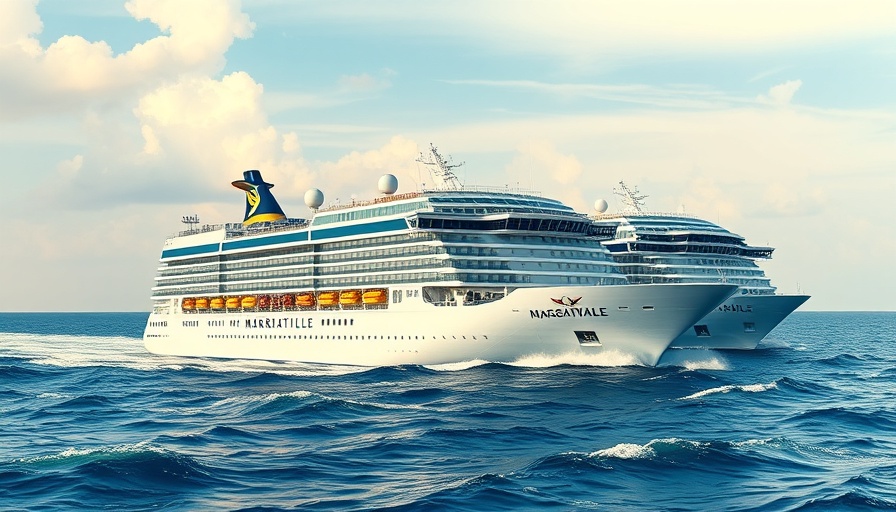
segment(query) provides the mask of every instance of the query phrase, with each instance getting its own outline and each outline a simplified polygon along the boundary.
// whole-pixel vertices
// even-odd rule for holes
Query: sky
[[[687,213],[718,223],[752,243],[776,247],[773,259],[759,263],[781,292],[813,295],[801,311],[896,310],[896,42],[896,2],[889,0],[828,1],[824,0],[635,0],[627,1],[433,0],[305,0],[91,0],[0,0],[0,151],[5,197],[0,203],[0,311],[147,311],[164,239],[182,229],[182,216],[197,214],[203,223],[240,222],[244,211],[244,194],[230,185],[248,169],[260,169],[289,217],[309,217],[301,197],[312,186],[324,192],[325,205],[375,197],[377,179],[386,172],[399,177],[399,192],[416,191],[427,182],[415,158],[432,143],[461,166],[455,171],[464,184],[529,188],[590,213],[596,200],[607,199],[612,213],[622,206],[612,193],[620,180],[641,190],[648,210]]]

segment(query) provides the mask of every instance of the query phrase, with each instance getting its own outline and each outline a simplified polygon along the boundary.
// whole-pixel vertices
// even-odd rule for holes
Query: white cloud
[[[509,166],[511,174],[533,174],[537,176],[548,176],[554,181],[562,185],[569,185],[575,182],[582,175],[583,167],[575,156],[560,154],[552,142],[547,140],[538,140],[534,141],[527,141],[519,146],[519,155],[513,160]]]
[[[224,53],[237,37],[250,37],[253,26],[236,1],[198,0],[189,2],[135,0],[125,5],[136,20],[149,19],[168,35],[161,35],[135,46],[127,52],[116,55],[106,41],[89,41],[79,35],[64,35],[43,50],[32,36],[40,32],[41,26],[34,2],[4,2],[4,14],[0,27],[9,30],[0,40],[0,119],[12,119],[76,109],[102,102],[106,104],[129,98],[184,75],[199,73],[207,74],[220,71],[224,64]]]
[[[384,145],[377,149],[366,151],[353,151],[334,162],[324,162],[319,164],[316,175],[320,181],[313,185],[325,193],[326,204],[332,204],[338,199],[341,204],[350,201],[352,196],[362,199],[370,199],[377,194],[377,181],[382,174],[391,173],[399,179],[399,193],[416,191],[422,182],[430,182],[427,176],[421,174],[421,170],[414,162],[421,148],[413,141],[397,134]]]
[[[36,11],[37,0],[24,0],[20,1],[6,1],[3,5],[3,16],[0,16],[0,51],[3,55],[9,52],[19,52],[28,56],[35,56],[40,52],[39,43],[33,36],[41,32],[43,25]]]
[[[795,94],[802,85],[802,80],[790,80],[783,83],[773,86],[769,89],[768,96],[760,95],[757,100],[763,103],[767,103],[779,106],[783,106],[789,104]]]
[[[380,31],[407,36],[450,36],[488,48],[514,54],[562,56],[573,62],[604,66],[637,56],[655,57],[678,54],[698,55],[779,50],[783,47],[807,46],[820,41],[856,40],[891,34],[894,6],[890,0],[861,0],[853,2],[799,0],[784,2],[773,0],[755,0],[747,2],[722,2],[715,0],[688,0],[673,2],[662,0],[564,0],[550,3],[532,0],[455,1],[449,10],[443,4],[393,0],[389,9],[378,3],[355,0],[336,3],[323,2],[306,5],[299,17],[294,17],[277,2],[268,4],[268,15],[286,23],[331,23],[335,21],[380,27]]]

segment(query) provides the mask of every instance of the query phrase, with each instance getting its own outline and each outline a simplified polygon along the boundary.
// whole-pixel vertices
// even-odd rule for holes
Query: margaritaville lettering
[[[543,310],[530,310],[530,314],[531,318],[550,318],[573,317],[602,317],[609,316],[605,308],[563,308]]]
[[[244,328],[293,328],[297,329],[312,328],[312,318],[305,317],[301,318],[272,318],[268,317],[262,318],[254,317],[256,318],[248,318],[244,320]]]
[[[747,305],[736,304],[732,305],[724,304],[720,306],[719,305],[718,310],[724,312],[731,312],[752,313],[752,305],[747,304]]]

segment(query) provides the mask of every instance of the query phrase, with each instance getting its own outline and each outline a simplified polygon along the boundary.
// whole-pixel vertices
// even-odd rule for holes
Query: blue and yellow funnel
[[[287,218],[269,189],[274,185],[264,182],[259,170],[248,170],[244,172],[244,179],[232,182],[233,186],[246,192],[246,211],[243,225],[247,226],[257,222],[267,222],[281,220]]]

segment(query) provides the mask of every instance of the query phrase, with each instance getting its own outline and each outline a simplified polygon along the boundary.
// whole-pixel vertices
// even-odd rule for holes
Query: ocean
[[[371,368],[159,357],[145,352],[140,338],[147,313],[0,313],[0,510],[191,510],[356,510],[433,511],[568,510],[761,511],[896,510],[896,313],[852,313],[797,312],[787,319],[754,351],[673,351],[656,367],[633,366],[620,357],[560,358],[533,357],[507,364],[478,361],[452,365]]]

